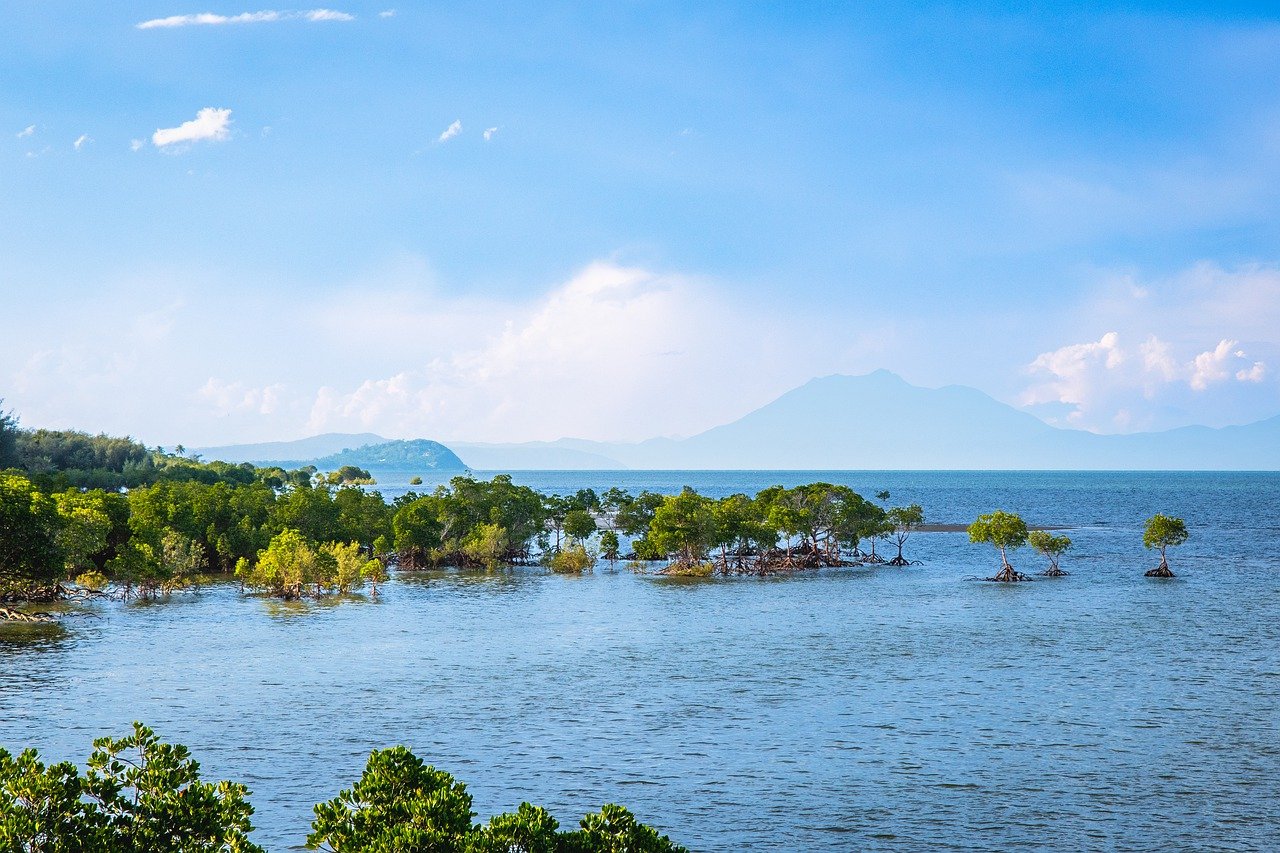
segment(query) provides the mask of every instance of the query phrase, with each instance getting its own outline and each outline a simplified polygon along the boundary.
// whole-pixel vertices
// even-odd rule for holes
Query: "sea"
[[[247,595],[228,582],[152,603],[95,603],[53,625],[0,625],[0,746],[83,764],[95,736],[125,733],[134,719],[191,748],[205,778],[230,778],[250,786],[256,841],[272,851],[301,849],[317,804],[357,779],[371,749],[401,744],[466,783],[479,821],[528,801],[548,808],[566,829],[608,801],[619,803],[694,851],[987,851],[1275,851],[1280,840],[1280,473],[778,472],[514,472],[513,479],[552,493],[611,487],[672,492],[688,485],[711,497],[816,481],[848,484],[867,496],[888,489],[891,504],[920,503],[932,524],[966,524],[991,509],[1018,512],[1032,525],[1062,527],[1074,544],[1061,563],[1070,576],[1003,585],[978,581],[998,569],[997,553],[960,533],[918,532],[905,545],[912,567],[851,567],[764,578],[677,579],[604,562],[582,577],[557,576],[540,569],[403,572],[373,595],[287,604]],[[1143,521],[1157,511],[1185,518],[1191,538],[1168,555],[1174,579],[1145,578],[1158,559],[1141,545]],[[408,472],[381,472],[379,489],[389,498],[408,490]],[[1010,558],[1027,575],[1042,571],[1044,559],[1024,548]]]

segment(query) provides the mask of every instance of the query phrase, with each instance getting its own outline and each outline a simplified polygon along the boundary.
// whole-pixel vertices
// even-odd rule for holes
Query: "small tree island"
[[[1147,520],[1143,538],[1145,548],[1158,550],[1161,558],[1159,566],[1144,573],[1146,577],[1171,578],[1176,577],[1167,564],[1166,549],[1185,543],[1189,535],[1183,519],[1158,513]]]
[[[982,515],[969,526],[967,531],[971,542],[992,544],[998,549],[1002,565],[999,573],[986,580],[998,582],[1017,582],[1031,580],[1027,575],[1017,572],[1007,559],[1007,551],[1016,549],[1027,543],[1029,534],[1027,526],[1019,515],[998,510],[994,512]]]

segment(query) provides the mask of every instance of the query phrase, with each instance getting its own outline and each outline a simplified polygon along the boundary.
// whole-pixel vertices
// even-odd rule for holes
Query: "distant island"
[[[469,467],[449,448],[438,442],[425,439],[403,440],[388,440],[373,434],[326,434],[296,441],[196,449],[196,453],[201,457],[225,462],[294,468],[310,466],[326,471],[352,466],[367,469],[388,469],[451,473],[467,471]]]

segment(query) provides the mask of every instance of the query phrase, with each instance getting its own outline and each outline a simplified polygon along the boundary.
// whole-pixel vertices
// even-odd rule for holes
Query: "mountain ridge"
[[[884,369],[861,375],[834,374],[814,378],[738,418],[683,439],[655,438],[639,442],[605,442],[574,438],[520,443],[451,442],[449,447],[466,466],[475,470],[606,470],[611,469],[792,470],[1280,470],[1280,415],[1250,424],[1217,428],[1194,425],[1158,432],[1106,435],[1055,427],[971,387],[960,385],[927,388],[910,384],[896,374]]]

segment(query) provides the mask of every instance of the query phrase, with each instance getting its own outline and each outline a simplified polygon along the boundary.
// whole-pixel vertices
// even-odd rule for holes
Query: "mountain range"
[[[508,444],[453,442],[449,446],[466,465],[474,470],[741,469],[842,470],[889,469],[943,470],[988,469],[1280,470],[1280,416],[1246,425],[1217,428],[1194,426],[1160,432],[1107,435],[1057,428],[970,387],[950,386],[934,389],[913,386],[894,374],[883,370],[860,376],[835,375],[814,379],[735,421],[684,439],[661,438],[635,443],[611,443],[576,439]],[[236,461],[261,461],[245,450],[270,448],[274,459],[281,448],[279,444],[213,448],[201,451],[206,458],[229,458],[218,454],[229,451]],[[330,435],[285,445],[336,443],[349,447],[386,442],[376,435]],[[331,458],[352,465],[344,452]]]

